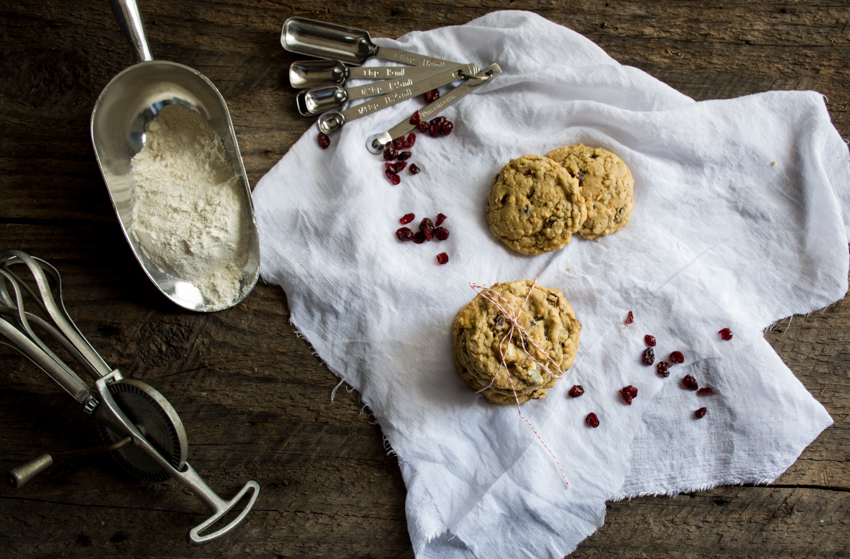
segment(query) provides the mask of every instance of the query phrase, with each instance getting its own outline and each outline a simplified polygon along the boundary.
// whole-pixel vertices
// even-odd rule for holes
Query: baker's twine
[[[557,458],[536,430],[530,420],[524,416],[512,378],[506,363],[505,350],[505,343],[511,339],[515,330],[519,331],[523,352],[539,366],[554,378],[561,379],[564,375],[557,363],[541,348],[537,345],[518,321],[520,315],[537,283],[535,279],[522,304],[514,313],[506,309],[513,309],[507,300],[499,293],[493,290],[489,286],[476,284],[472,282],[468,283],[476,292],[496,307],[499,311],[510,323],[510,328],[499,344],[501,362],[498,370],[489,384],[475,393],[481,393],[491,387],[500,371],[504,368],[508,377],[520,417],[527,423],[536,437],[551,456],[557,465],[566,486],[570,486],[562,468]],[[526,346],[526,340],[552,363],[560,375],[554,374],[531,355]],[[504,306],[498,302],[497,298],[504,302]]]

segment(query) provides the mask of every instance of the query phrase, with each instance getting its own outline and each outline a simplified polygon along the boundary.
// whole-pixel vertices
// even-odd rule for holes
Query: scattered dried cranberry
[[[425,242],[426,240],[424,234],[420,231],[421,232],[416,232],[413,237],[413,242],[417,244],[421,244]]]
[[[645,335],[644,339],[647,346],[654,347],[656,344],[656,340],[654,336],[650,335]]]
[[[706,407],[702,407],[694,412],[694,415],[696,419],[700,419],[704,417],[707,413],[707,409]]]
[[[442,265],[446,264],[449,260],[447,253],[441,253],[436,256],[436,257],[438,264]]]
[[[404,149],[408,149],[414,146],[416,139],[416,134],[411,132],[404,141]]]
[[[440,95],[439,91],[438,89],[434,89],[424,94],[424,99],[426,103],[430,103],[439,99]]]
[[[400,182],[400,176],[396,173],[389,169],[385,170],[385,174],[389,181],[394,185],[398,185]]]
[[[322,149],[326,149],[331,144],[330,139],[328,135],[320,132],[318,135],[318,144]]]
[[[696,380],[690,375],[685,375],[682,380],[683,387],[689,390],[698,390],[698,384]]]
[[[393,147],[398,151],[402,150],[404,147],[405,140],[404,136],[400,136],[400,137],[394,139],[392,142]]]
[[[409,151],[403,151],[397,154],[397,159],[400,161],[405,161],[409,159],[411,157],[412,153]]]
[[[421,170],[417,165],[413,164],[411,164],[409,168],[410,173],[414,175],[422,171]]]
[[[632,324],[634,321],[634,316],[632,312],[633,311],[629,311],[624,322],[626,324]]]
[[[396,235],[399,240],[405,242],[403,241],[408,241],[413,240],[414,236],[413,231],[406,227],[402,227],[396,231]]]
[[[433,122],[430,124],[428,132],[430,136],[435,137],[439,137],[442,133],[442,129],[439,123]]]
[[[391,142],[390,144],[387,144],[383,152],[383,156],[384,160],[389,161],[395,159],[397,155],[397,151]]]
[[[430,124],[426,121],[421,121],[416,125],[418,130],[421,132],[425,132],[429,130]]]
[[[646,348],[642,354],[642,360],[643,364],[649,366],[653,364],[655,356],[654,355],[654,350],[650,347]]]
[[[656,371],[659,377],[665,378],[669,376],[669,364],[665,361],[660,361],[656,366]]]
[[[424,218],[421,222],[419,228],[422,233],[427,241],[431,241],[434,233],[435,228],[432,220],[428,218]]]
[[[628,385],[619,391],[627,405],[631,405],[632,401],[638,394],[638,389],[632,385]]]
[[[580,385],[575,385],[569,390],[568,394],[570,397],[575,398],[579,397],[584,394],[584,390],[582,386]]]
[[[402,171],[407,165],[408,164],[404,161],[397,161],[393,166],[396,173],[398,173]]]
[[[403,225],[407,224],[411,222],[415,219],[415,214],[411,213],[407,213],[403,217],[399,219],[399,223]]]
[[[697,394],[702,396],[711,395],[715,395],[716,393],[711,387],[707,386],[700,388],[697,392]]]
[[[439,212],[436,218],[435,224],[438,228],[447,218],[448,217]]]
[[[418,110],[413,113],[413,114],[409,120],[409,124],[415,125],[419,124],[421,121],[421,116],[419,111]]]
[[[441,131],[443,135],[450,135],[453,129],[453,122],[447,120],[441,124]]]
[[[599,426],[599,421],[595,413],[591,412],[585,417],[585,422],[588,427],[595,428]]]
[[[434,236],[437,240],[441,241],[446,240],[449,236],[449,231],[442,227],[436,227],[434,230]]]
[[[718,332],[720,335],[722,340],[727,341],[728,341],[732,339],[733,335],[732,331],[728,328],[723,328]]]
[[[669,358],[672,363],[676,364],[680,364],[684,362],[684,358],[682,353],[678,351],[675,351],[670,354]]]

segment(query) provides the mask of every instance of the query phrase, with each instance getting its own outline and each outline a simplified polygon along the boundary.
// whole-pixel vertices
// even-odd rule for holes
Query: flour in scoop
[[[163,107],[156,119],[147,124],[145,147],[131,160],[135,182],[133,215],[130,233],[146,257],[162,271],[176,278],[196,285],[209,305],[225,306],[241,293],[241,269],[247,261],[250,214],[244,203],[244,189],[230,164],[222,141],[200,114],[184,105],[174,104]]]

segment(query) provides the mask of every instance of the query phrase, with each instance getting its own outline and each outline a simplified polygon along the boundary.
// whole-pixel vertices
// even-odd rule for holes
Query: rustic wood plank
[[[244,303],[220,314],[196,315],[174,308],[153,289],[126,248],[92,153],[88,131],[90,111],[103,85],[133,61],[107,4],[24,0],[0,7],[0,187],[0,247],[21,249],[43,257],[60,268],[66,281],[68,307],[79,326],[109,362],[157,387],[178,410],[190,436],[190,462],[224,495],[252,477],[263,487],[257,509],[236,536],[200,549],[182,544],[186,531],[204,517],[202,505],[172,482],[152,486],[129,479],[105,456],[60,463],[22,490],[0,487],[0,551],[4,556],[185,557],[300,557],[305,556],[412,557],[404,515],[404,488],[398,468],[357,394],[340,389],[331,404],[335,378],[291,327],[285,295],[262,283]],[[297,115],[286,69],[296,57],[279,48],[280,25],[287,16],[298,15],[345,23],[383,37],[462,23],[496,9],[527,8],[586,35],[622,63],[636,66],[696,99],[725,98],[776,89],[814,89],[828,96],[830,113],[841,135],[850,139],[850,2],[654,2],[502,1],[334,3],[318,0],[296,3],[244,0],[142,0],[153,55],[187,64],[210,77],[228,100],[251,183],[255,184],[312,124]],[[779,325],[767,338],[806,386],[825,405],[836,421],[772,487],[723,487],[675,498],[655,497],[610,504],[606,525],[577,549],[574,557],[728,557],[849,556],[850,409],[849,386],[850,306],[845,300],[822,312]],[[19,356],[0,350],[0,467],[7,468],[46,450],[63,451],[98,444],[90,424],[61,390]]]

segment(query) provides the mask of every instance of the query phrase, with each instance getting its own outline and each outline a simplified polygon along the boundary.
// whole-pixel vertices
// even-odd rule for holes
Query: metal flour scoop
[[[154,60],[149,48],[142,18],[135,0],[111,0],[113,11],[133,50],[137,63],[118,74],[103,90],[93,110],[91,121],[91,136],[98,163],[125,236],[146,274],[163,294],[180,306],[194,311],[211,312],[229,308],[244,299],[256,284],[259,272],[259,240],[248,181],[228,109],[222,96],[215,86],[202,74],[186,66],[171,62]],[[132,159],[144,146],[146,138],[146,125],[157,116],[163,107],[172,104],[182,104],[200,113],[223,142],[230,163],[236,176],[243,186],[244,196],[242,203],[250,216],[246,242],[248,258],[241,270],[240,288],[226,304],[212,304],[205,299],[198,287],[193,281],[172,276],[162,271],[148,259],[135,239],[130,234],[134,201],[134,178],[131,165]]]

